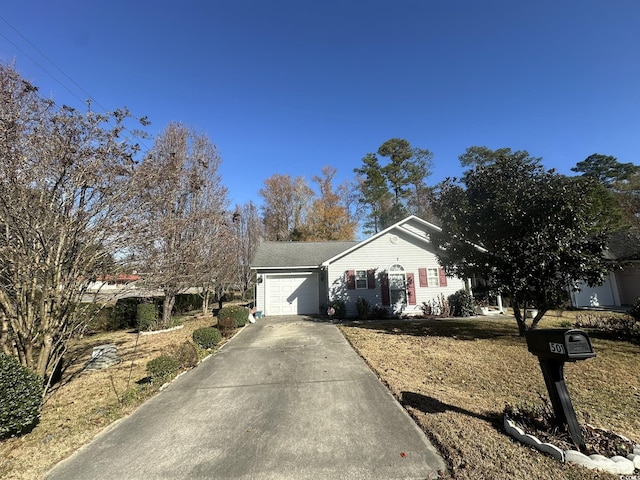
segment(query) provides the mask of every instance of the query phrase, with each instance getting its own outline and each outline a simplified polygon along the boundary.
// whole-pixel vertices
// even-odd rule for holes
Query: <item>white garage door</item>
[[[314,314],[318,313],[318,283],[316,274],[309,274],[307,275],[287,275],[269,276],[266,281],[266,296],[265,315],[309,314]]]

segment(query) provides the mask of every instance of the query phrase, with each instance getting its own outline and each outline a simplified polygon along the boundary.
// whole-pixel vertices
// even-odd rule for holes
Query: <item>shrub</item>
[[[372,314],[374,319],[379,319],[377,320],[385,319],[387,318],[389,314],[388,310],[384,306],[376,305],[373,309]]]
[[[180,362],[176,357],[168,354],[163,354],[149,361],[146,368],[148,374],[154,382],[163,382],[175,376],[180,368]]]
[[[639,321],[640,321],[640,297],[638,297],[635,302],[633,306],[628,310],[628,314],[635,319]]]
[[[210,349],[215,347],[220,341],[222,337],[220,330],[216,328],[212,327],[205,327],[197,329],[193,332],[192,337],[195,343],[201,347],[206,349]]]
[[[249,312],[246,308],[238,305],[233,305],[231,306],[223,307],[218,313],[218,326],[224,335],[229,335],[234,330],[239,327],[243,327],[246,323]]]
[[[182,368],[187,369],[192,368],[198,365],[199,359],[198,351],[195,345],[189,341],[185,341],[185,342],[179,345],[173,345],[170,350],[170,355],[177,359],[178,363]]]
[[[328,310],[333,308],[334,313],[332,316],[336,318],[345,318],[346,316],[346,305],[344,301],[340,300],[334,300],[328,303]]]
[[[198,294],[178,294],[175,298],[174,311],[176,315],[180,315],[194,310],[198,310],[202,308],[203,298]]]
[[[594,329],[604,333],[612,337],[638,341],[640,338],[640,320],[630,315],[616,315],[587,312],[585,313],[576,314],[575,328],[585,328]]]
[[[362,320],[367,319],[369,314],[370,306],[368,301],[362,297],[358,297],[356,301],[356,307],[358,314],[358,318]]]
[[[43,379],[30,370],[20,364],[14,357],[0,353],[0,438],[16,435],[26,432],[31,428],[36,425],[39,420],[43,394]]]
[[[137,307],[136,323],[139,331],[151,331],[157,329],[158,325],[158,312],[155,303],[139,303]]]
[[[474,301],[473,296],[463,289],[461,289],[448,297],[451,313],[454,317],[465,317],[474,315],[475,311]]]
[[[442,293],[436,298],[427,302],[423,302],[421,309],[425,316],[430,316],[449,317],[451,314],[451,308],[448,300]]]
[[[137,328],[137,307],[140,302],[140,298],[136,297],[120,298],[117,301],[113,311],[113,317],[110,323],[113,327],[110,329],[117,330],[127,328]]]

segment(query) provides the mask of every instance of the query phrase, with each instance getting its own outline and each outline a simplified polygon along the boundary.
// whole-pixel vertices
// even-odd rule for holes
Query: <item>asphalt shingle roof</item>
[[[259,244],[251,264],[252,268],[272,268],[295,267],[318,266],[327,260],[352,247],[361,242],[353,241],[333,241],[329,242],[264,242]]]

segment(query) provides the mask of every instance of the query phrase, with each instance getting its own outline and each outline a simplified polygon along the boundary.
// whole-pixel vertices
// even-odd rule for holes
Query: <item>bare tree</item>
[[[293,179],[288,175],[275,174],[264,181],[265,187],[258,192],[265,199],[262,208],[266,239],[275,241],[298,240],[300,235],[300,228],[303,223],[313,192],[302,177],[297,177]]]
[[[257,208],[253,202],[250,202],[241,206],[237,206],[233,214],[233,223],[235,227],[236,243],[238,248],[237,257],[237,276],[239,284],[244,292],[247,290],[251,281],[251,277],[250,264],[254,253],[257,246],[263,238],[263,225]]]
[[[140,201],[144,212],[139,219],[143,227],[143,235],[137,243],[136,249],[146,285],[150,288],[161,288],[164,294],[162,325],[168,326],[177,294],[201,283],[204,269],[209,268],[203,257],[214,254],[202,248],[202,242],[217,242],[221,240],[223,219],[228,201],[226,188],[222,185],[219,170],[221,159],[210,139],[179,123],[171,123],[156,140],[150,153],[137,171],[138,184],[140,188]]]
[[[82,113],[68,107],[57,108],[54,102],[40,97],[35,87],[21,77],[13,68],[0,65],[0,313],[2,320],[0,342],[4,351],[16,355],[21,363],[45,377],[54,371],[66,350],[68,339],[86,329],[87,319],[81,301],[90,280],[113,267],[113,260],[126,243],[132,191],[130,182],[138,146],[124,136],[129,134],[124,124],[130,114],[123,109],[112,114]]]

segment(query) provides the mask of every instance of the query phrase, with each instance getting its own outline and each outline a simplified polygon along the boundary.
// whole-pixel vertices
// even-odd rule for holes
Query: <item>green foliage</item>
[[[27,431],[39,422],[43,393],[43,379],[22,365],[13,357],[0,352],[0,438],[17,435]]]
[[[226,336],[230,335],[237,327],[242,327],[246,324],[249,313],[248,309],[242,306],[236,305],[230,305],[222,308],[218,313],[217,317],[218,323],[218,327],[223,335]]]
[[[599,154],[596,153],[591,155],[584,160],[577,163],[575,167],[571,168],[572,172],[582,173],[583,176],[594,178],[601,184],[605,186],[612,186],[617,182],[629,180],[632,176],[640,171],[640,167],[631,163],[619,163],[616,157]]]
[[[388,318],[389,314],[389,313],[386,307],[379,305],[375,305],[372,311],[372,315],[374,319],[380,320]]]
[[[426,188],[425,178],[431,174],[432,154],[429,150],[411,147],[408,141],[398,138],[392,138],[381,145],[378,149],[377,154],[369,153],[362,159],[363,163],[362,167],[354,169],[360,180],[360,202],[368,209],[368,219],[365,223],[365,230],[376,233],[381,230],[407,216],[408,213],[421,213],[414,210],[422,205],[418,199]],[[381,165],[379,157],[390,159],[385,165]]]
[[[179,359],[172,355],[168,354],[163,354],[147,362],[146,371],[151,378],[153,382],[157,382],[159,383],[164,382],[175,376],[178,372],[181,366]]]
[[[175,298],[174,311],[176,315],[181,315],[191,311],[198,310],[202,309],[202,305],[203,299],[199,294],[178,294]]]
[[[207,349],[211,349],[215,347],[220,341],[222,337],[220,330],[216,328],[212,327],[204,327],[195,330],[192,335],[194,342],[201,347]]]
[[[141,300],[139,297],[128,297],[119,299],[117,301],[113,311],[113,318],[110,324],[110,330],[116,330],[128,328],[137,328],[137,307]]]
[[[235,322],[237,327],[241,327],[246,324],[249,311],[248,309],[242,306],[238,305],[230,305],[222,308],[218,313],[218,321],[222,320],[223,322],[228,319],[232,319],[236,321]]]
[[[137,305],[137,312],[136,319],[137,327],[139,331],[152,331],[158,329],[158,309],[155,303],[141,303]]]
[[[576,321],[573,327],[578,328],[592,329],[604,334],[609,337],[636,342],[640,341],[640,318],[635,318],[630,315],[617,315],[609,313],[589,312],[576,314]]]
[[[461,289],[448,297],[449,303],[451,310],[451,314],[456,317],[466,317],[474,315],[475,311],[474,297],[463,289]]]
[[[169,349],[169,354],[177,360],[180,366],[184,369],[189,369],[198,365],[199,361],[199,356],[198,351],[193,342],[186,341],[179,345],[174,345]]]
[[[611,226],[608,219],[608,213],[595,207],[593,181],[580,177],[568,177],[544,169],[539,159],[531,157],[527,152],[513,152],[509,149],[491,151],[483,147],[473,147],[466,152],[472,159],[473,168],[464,173],[463,186],[449,179],[442,184],[434,209],[440,220],[442,232],[433,234],[431,238],[445,267],[452,273],[461,277],[486,278],[491,288],[509,297],[521,335],[526,331],[524,308],[537,308],[541,314],[531,325],[534,326],[544,312],[563,303],[568,295],[566,286],[579,280],[591,285],[600,284],[610,268],[602,255]]]
[[[369,314],[370,306],[369,302],[365,299],[363,297],[359,297],[356,301],[356,307],[358,314],[358,318],[361,319],[367,319]]]
[[[335,312],[331,316],[337,318],[342,319],[346,317],[346,303],[342,300],[334,300],[328,303],[328,315],[331,308]]]
[[[627,313],[635,319],[640,321],[640,297],[638,297],[635,302],[633,306],[629,309]]]

